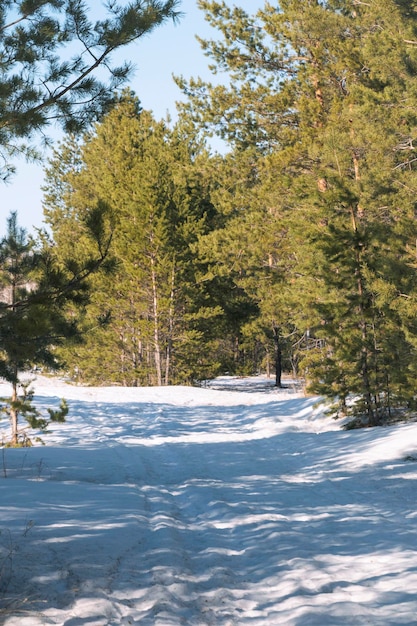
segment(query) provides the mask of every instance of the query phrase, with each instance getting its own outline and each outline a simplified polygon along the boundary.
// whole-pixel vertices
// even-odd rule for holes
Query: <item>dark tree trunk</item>
[[[274,347],[275,373],[275,386],[282,389],[282,353],[280,340],[279,329],[276,327],[274,327],[273,330]]]

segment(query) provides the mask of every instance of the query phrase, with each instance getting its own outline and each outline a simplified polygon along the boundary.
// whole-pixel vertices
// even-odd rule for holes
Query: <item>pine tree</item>
[[[407,247],[415,239],[414,200],[409,188],[415,184],[413,168],[404,163],[402,146],[412,135],[416,117],[410,106],[415,90],[414,69],[417,57],[407,43],[415,26],[402,12],[397,3],[388,2],[372,7],[361,6],[353,13],[335,14],[339,31],[332,32],[325,49],[325,59],[337,54],[337,63],[321,63],[319,84],[321,97],[315,129],[309,142],[305,140],[310,171],[300,172],[297,193],[304,235],[308,237],[309,251],[303,270],[321,284],[319,294],[309,287],[316,300],[310,304],[316,316],[315,336],[326,340],[307,357],[315,390],[337,398],[344,413],[348,394],[357,396],[353,412],[365,415],[368,423],[375,424],[397,404],[404,405],[412,396],[413,382],[405,375],[416,355],[404,332],[404,321],[398,313],[397,302],[404,298],[414,298],[416,284]],[[339,92],[335,91],[334,76],[343,77]],[[389,54],[389,65],[381,64],[381,58]],[[302,184],[304,197],[299,195]]]
[[[95,293],[89,315],[97,316],[98,311],[108,311],[108,325],[91,332],[87,340],[87,349],[80,348],[76,356],[79,373],[90,380],[104,382],[102,377],[125,384],[163,384],[184,379],[186,370],[192,377],[192,368],[185,361],[200,336],[198,316],[194,316],[193,306],[201,287],[196,284],[191,245],[205,228],[210,208],[200,172],[206,157],[200,147],[179,126],[171,131],[164,122],[156,122],[149,112],[142,111],[136,98],[131,93],[125,93],[116,107],[95,130],[82,147],[82,166],[80,171],[61,175],[59,169],[59,155],[51,164],[46,191],[46,215],[59,251],[65,248],[65,234],[69,228],[76,232],[78,220],[88,213],[90,206],[104,198],[111,205],[116,226],[111,251],[116,264],[116,273],[109,282],[103,277],[96,278]],[[60,177],[74,187],[65,210],[54,202],[57,181]],[[72,251],[76,256],[84,254],[82,238],[78,239]],[[108,354],[107,366],[102,365]]]
[[[73,263],[66,267],[59,266],[50,250],[35,244],[34,240],[28,237],[25,230],[18,226],[16,213],[11,213],[8,222],[7,234],[0,243],[0,284],[1,288],[0,303],[0,376],[12,385],[12,394],[2,409],[9,415],[11,422],[11,445],[31,445],[25,429],[19,429],[19,415],[24,416],[30,427],[45,431],[51,421],[64,421],[68,408],[64,400],[59,411],[49,410],[49,419],[43,418],[32,404],[33,393],[27,383],[21,383],[20,374],[38,366],[56,369],[60,365],[56,355],[56,347],[67,340],[80,340],[76,319],[66,316],[68,304],[86,302],[88,298],[86,278],[104,262],[105,255],[92,258],[83,267]],[[95,232],[98,233],[97,223],[102,216],[97,216]]]
[[[291,333],[286,300],[286,281],[291,263],[291,252],[285,249],[287,244],[285,233],[278,235],[278,222],[273,210],[266,206],[259,174],[259,157],[251,151],[243,150],[226,156],[216,169],[219,188],[213,196],[222,219],[218,219],[214,230],[200,239],[199,252],[208,265],[208,272],[222,281],[230,303],[235,300],[240,312],[234,332],[240,347],[241,355],[240,362],[228,370],[254,373],[264,366],[269,373],[275,368],[276,387],[282,385],[283,362],[287,363],[290,353],[286,339]]]
[[[77,132],[109,110],[114,98],[114,92],[129,76],[131,64],[111,65],[112,54],[152,31],[167,20],[179,18],[177,0],[136,0],[127,4],[112,2],[99,12],[95,24],[89,17],[90,7],[81,0],[3,0],[0,6],[0,155],[4,163],[0,170],[2,177],[7,177],[13,169],[13,157],[19,152],[34,157],[33,138],[43,134],[51,122],[58,121],[67,132]],[[107,82],[102,79],[107,71]]]
[[[287,304],[285,315],[298,329],[298,336],[305,338],[304,364],[313,390],[338,400],[343,410],[347,410],[347,398],[354,395],[357,399],[352,411],[363,414],[369,424],[375,424],[396,405],[412,404],[415,393],[414,375],[416,358],[413,320],[416,290],[413,251],[417,233],[415,225],[415,151],[414,144],[417,47],[416,16],[409,3],[387,0],[377,3],[353,3],[342,0],[298,2],[287,0],[278,7],[269,4],[253,19],[239,9],[229,9],[226,3],[201,0],[199,5],[222,34],[224,42],[201,42],[217,69],[228,72],[230,86],[215,86],[198,81],[180,82],[190,99],[185,109],[198,122],[217,132],[240,152],[255,146],[264,204],[275,216],[274,233],[276,244],[285,235]],[[281,300],[270,299],[272,308],[279,311]],[[263,254],[274,253],[271,240],[265,249]]]

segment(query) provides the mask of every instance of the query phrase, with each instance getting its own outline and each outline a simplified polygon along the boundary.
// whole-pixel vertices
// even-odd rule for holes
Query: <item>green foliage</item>
[[[339,415],[359,415],[361,423],[377,424],[398,407],[412,408],[416,402],[417,339],[416,306],[416,172],[417,18],[409,3],[394,0],[353,4],[345,0],[267,3],[254,17],[223,1],[199,0],[198,4],[220,37],[201,43],[215,75],[227,74],[223,83],[176,79],[189,98],[180,108],[180,123],[172,130],[141,109],[136,99],[128,92],[80,146],[70,137],[55,154],[47,174],[45,211],[59,257],[82,261],[90,250],[81,225],[93,206],[107,205],[116,229],[110,246],[118,277],[112,282],[105,277],[94,278],[93,306],[85,310],[85,322],[92,330],[85,353],[82,346],[72,356],[80,365],[79,375],[89,380],[141,384],[193,381],[225,371],[246,373],[274,369],[278,386],[283,367],[304,374],[309,390],[327,397]],[[224,156],[208,154],[197,137],[218,133],[231,151]]]
[[[64,423],[69,411],[68,405],[65,399],[61,400],[59,409],[55,410],[47,408],[49,419],[43,416],[40,412],[33,404],[34,391],[31,387],[31,381],[19,384],[18,387],[13,386],[14,392],[12,396],[7,398],[0,398],[1,405],[0,412],[6,415],[12,422],[18,416],[22,417],[27,423],[27,427],[19,427],[10,440],[3,442],[3,447],[29,447],[33,445],[33,441],[39,442],[43,444],[42,438],[38,436],[33,437],[28,435],[28,429],[39,431],[43,434],[47,434],[49,425],[54,422],[59,423]]]
[[[17,445],[21,439],[18,426],[19,416],[23,416],[31,427],[45,431],[50,421],[63,421],[68,410],[64,402],[59,412],[49,412],[49,421],[40,416],[32,404],[33,395],[27,385],[23,385],[23,393],[19,395],[19,373],[31,370],[35,366],[44,366],[50,369],[58,369],[61,365],[56,353],[57,347],[65,342],[81,342],[81,335],[74,307],[85,306],[89,298],[88,279],[101,268],[105,268],[107,254],[111,239],[111,234],[106,227],[105,206],[96,206],[84,224],[84,235],[91,241],[90,254],[84,257],[82,262],[71,258],[58,260],[49,246],[36,244],[17,223],[17,213],[12,213],[8,219],[7,234],[0,243],[0,376],[12,384],[12,397],[6,404],[6,410],[10,416],[12,431],[11,439],[12,445]],[[28,439],[24,431],[24,441]]]
[[[287,0],[278,6],[268,3],[254,18],[224,2],[200,0],[199,4],[221,39],[201,43],[211,60],[214,73],[226,72],[228,80],[219,85],[197,81],[178,81],[189,98],[182,110],[207,132],[216,132],[234,148],[230,159],[240,166],[239,188],[223,204],[225,221],[201,243],[216,269],[229,277],[257,303],[267,345],[268,326],[279,340],[278,350],[282,350],[284,337],[294,344],[290,359],[305,372],[311,390],[338,402],[342,410],[364,415],[367,422],[375,425],[396,406],[413,405],[416,393],[415,376],[416,350],[415,197],[416,181],[414,136],[417,123],[415,110],[417,55],[417,19],[409,4],[390,0],[379,3],[324,2]],[[242,167],[248,154],[255,177]],[[243,204],[241,192],[250,189]],[[246,328],[255,331],[258,325],[249,324]]]
[[[111,61],[112,54],[153,30],[168,19],[178,19],[178,0],[135,0],[129,3],[110,2],[101,7],[94,5],[97,19],[90,19],[91,7],[80,0],[33,0],[4,0],[0,6],[0,154],[3,160],[1,176],[5,178],[14,169],[11,160],[17,153],[24,153],[31,158],[37,154],[31,143],[32,138],[41,133],[54,121],[59,122],[66,132],[79,132],[109,109],[113,102],[115,90],[128,79],[131,68],[130,62],[116,67]]]
[[[198,279],[199,267],[193,247],[200,235],[207,231],[214,211],[209,194],[209,183],[204,173],[209,158],[203,146],[180,123],[172,130],[163,122],[156,122],[150,113],[142,110],[133,94],[128,91],[122,95],[117,105],[80,147],[78,163],[71,161],[67,144],[55,153],[48,169],[45,200],[45,216],[55,242],[55,250],[60,258],[83,259],[90,246],[79,227],[90,213],[90,207],[105,202],[109,205],[114,225],[110,253],[115,265],[115,272],[110,279],[103,275],[94,278],[94,292],[90,306],[85,311],[86,344],[64,354],[77,379],[96,383],[115,382],[127,385],[164,384],[192,379],[196,375],[194,364],[187,360],[199,357],[194,348],[198,337],[207,336],[207,322],[199,314],[200,307],[205,306],[206,288]],[[62,167],[63,159],[68,159],[68,166]],[[104,315],[105,325],[97,322]],[[64,197],[56,192],[65,189]],[[78,234],[75,244],[73,233]]]

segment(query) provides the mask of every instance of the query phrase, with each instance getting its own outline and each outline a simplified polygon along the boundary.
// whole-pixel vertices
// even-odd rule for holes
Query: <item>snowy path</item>
[[[55,428],[43,447],[5,451],[0,486],[1,507],[0,536],[0,623],[6,626],[106,626],[137,624],[144,626],[337,626],[417,624],[417,530],[416,525],[417,425],[343,433],[335,422],[320,416],[312,400],[291,393],[247,387],[247,391],[180,388],[156,389],[91,389],[49,385],[42,379],[36,388],[38,405],[58,404],[61,395],[69,400],[71,414],[66,424]]]

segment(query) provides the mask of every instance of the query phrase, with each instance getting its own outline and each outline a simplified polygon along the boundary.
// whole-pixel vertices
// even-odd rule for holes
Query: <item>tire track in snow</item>
[[[121,572],[132,571],[140,560],[140,566],[137,574],[136,585],[140,592],[136,602],[135,618],[143,626],[167,626],[171,624],[190,626],[189,616],[193,614],[193,626],[233,626],[239,624],[239,612],[233,610],[233,598],[228,589],[235,586],[233,569],[225,566],[225,549],[211,550],[211,541],[207,541],[206,530],[199,527],[194,515],[195,511],[187,507],[187,502],[198,495],[193,493],[201,488],[201,482],[192,483],[195,470],[195,459],[189,459],[183,446],[172,445],[158,446],[135,451],[141,455],[144,472],[141,482],[137,487],[144,499],[144,508],[141,521],[143,554],[132,552],[126,555]],[[206,560],[209,551],[210,568],[207,578],[201,576],[201,565],[197,556],[201,553]],[[122,580],[117,578],[112,585],[114,590],[121,586]],[[207,496],[206,481],[204,498]],[[200,472],[204,472],[204,467],[200,466]]]
[[[223,470],[201,456],[198,444],[186,444],[182,441],[175,442],[182,410],[177,407],[157,408],[148,406],[135,428],[146,434],[146,420],[156,418],[150,427],[153,435],[157,435],[158,445],[134,445],[134,437],[119,436],[113,432],[107,437],[108,427],[103,419],[96,420],[101,440],[114,459],[115,473],[121,481],[126,481],[138,491],[141,507],[137,515],[140,539],[119,557],[108,573],[108,590],[112,595],[116,610],[132,606],[129,616],[142,626],[190,626],[190,615],[194,616],[192,626],[239,626],[243,606],[251,610],[253,603],[242,601],[242,584],[234,564],[237,555],[235,538],[227,528],[222,529],[221,522],[223,517],[231,514],[233,504],[226,501],[231,489],[224,486]],[[232,415],[229,409],[226,421],[214,408],[217,427],[230,429]],[[212,428],[210,409],[204,426],[207,432]],[[201,560],[207,565],[205,574],[201,573]]]
[[[95,582],[96,593],[107,597],[112,606],[111,613],[130,623],[153,626],[167,626],[171,624],[189,626],[189,614],[195,615],[195,626],[234,624],[234,620],[225,622],[211,616],[213,611],[207,599],[200,600],[198,591],[194,591],[196,575],[192,566],[193,546],[187,546],[189,520],[184,518],[182,504],[175,493],[175,483],[193,475],[193,466],[188,467],[186,458],[177,452],[177,447],[172,445],[147,447],[128,444],[108,429],[106,422],[98,414],[89,420],[94,426],[97,439],[106,451],[103,456],[116,481],[138,492],[138,508],[136,514],[136,527],[130,526],[130,540],[127,549],[119,553],[108,547],[108,555],[113,555],[111,563]],[[160,434],[168,427],[169,419],[165,421],[158,410]],[[102,487],[110,486],[110,471],[106,471]],[[68,576],[68,592],[72,591],[72,576]],[[223,607],[226,603],[225,592],[219,601]],[[59,567],[65,569],[63,562]]]

